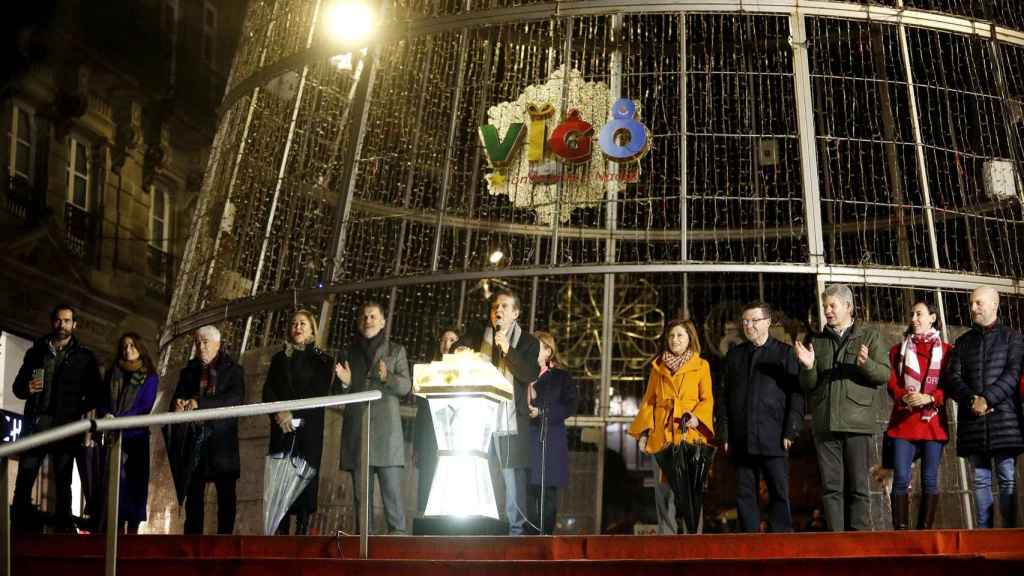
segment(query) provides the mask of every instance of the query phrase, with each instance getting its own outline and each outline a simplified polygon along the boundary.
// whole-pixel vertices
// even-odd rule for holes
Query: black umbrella
[[[716,451],[715,447],[705,444],[694,444],[683,442],[678,445],[666,448],[655,455],[659,465],[666,475],[674,496],[678,529],[692,534],[697,532],[702,510],[704,487]]]
[[[713,464],[716,448],[708,444],[691,444],[683,443],[682,457],[686,459],[689,463],[688,487],[690,494],[691,509],[689,511],[690,516],[688,520],[691,533],[697,532],[703,506],[703,498],[709,473]]]
[[[680,455],[683,444],[666,447],[655,455],[659,466],[665,476],[674,497],[674,502],[677,518],[677,530],[685,532],[686,528],[682,519],[686,517],[682,511],[689,508],[688,500],[690,493],[688,489],[686,479],[689,473],[679,466],[685,462]]]
[[[168,461],[174,483],[179,506],[183,504],[192,478],[196,472],[206,444],[210,436],[210,429],[205,423],[188,423],[163,426],[162,431],[167,449]]]
[[[88,516],[88,521],[79,525],[93,533],[102,530],[104,526],[105,506],[104,507],[107,479],[107,448],[99,443],[95,443],[87,446],[83,444],[79,447],[75,457],[82,485],[82,492],[85,497],[85,505],[84,516]],[[92,437],[97,438],[101,436],[97,433]]]

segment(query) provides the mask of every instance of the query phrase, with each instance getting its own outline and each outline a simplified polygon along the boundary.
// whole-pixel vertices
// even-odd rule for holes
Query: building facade
[[[126,330],[138,331],[154,350],[170,299],[170,292],[216,124],[216,115],[244,14],[243,0],[153,0],[138,2],[116,0],[111,2],[41,2],[15,11],[18,56],[9,68],[0,95],[0,186],[4,194],[0,212],[0,328],[34,338],[47,330],[47,312],[58,301],[77,306],[81,340],[104,356],[111,354],[118,334]]]

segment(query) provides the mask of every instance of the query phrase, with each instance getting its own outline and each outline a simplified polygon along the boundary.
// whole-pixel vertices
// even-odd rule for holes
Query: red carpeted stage
[[[567,574],[652,576],[664,574],[751,575],[765,574],[891,575],[905,576],[911,569],[931,576],[945,574],[960,576],[1024,575],[1024,530],[948,531],[825,534],[660,536],[627,536],[497,537],[375,537],[370,540],[370,560],[358,560],[358,538],[230,536],[226,537],[142,536],[122,538],[117,573],[129,576],[249,575],[255,576],[416,574],[420,576],[448,575]],[[30,536],[15,539],[15,575],[73,574],[77,576],[101,575],[103,571],[103,536]]]

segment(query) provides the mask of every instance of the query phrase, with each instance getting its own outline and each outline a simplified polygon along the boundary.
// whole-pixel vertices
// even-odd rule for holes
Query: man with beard
[[[26,399],[25,418],[30,434],[40,432],[81,419],[89,411],[101,405],[109,405],[109,391],[103,386],[97,361],[93,352],[81,345],[74,333],[77,327],[75,311],[70,305],[60,304],[53,309],[50,316],[52,330],[50,334],[37,340],[27,352],[13,384],[14,393],[18,398]],[[71,514],[72,495],[71,490],[74,457],[82,438],[74,437],[43,446],[25,453],[20,458],[14,494],[14,524],[21,528],[39,528],[39,520],[31,502],[31,492],[44,457],[50,455],[56,478],[56,502],[55,525],[58,531],[74,532]]]
[[[993,468],[999,485],[998,498],[1003,527],[1016,528],[1017,504],[1017,490],[1015,478],[1016,458],[1024,449],[1024,433],[1020,419],[1021,394],[1019,390],[1024,343],[1019,332],[999,320],[999,293],[992,287],[979,287],[972,292],[970,302],[972,321],[971,329],[958,338],[949,358],[943,384],[946,394],[957,402],[957,455],[969,459],[974,469],[974,487],[978,527],[991,529],[994,525]]]
[[[520,327],[517,321],[520,313],[519,297],[511,292],[503,291],[495,294],[491,302],[489,324],[478,326],[456,344],[456,348],[470,348],[489,358],[492,362],[513,385],[514,399],[509,420],[515,422],[516,431],[512,434],[495,435],[491,444],[491,456],[496,459],[502,471],[506,490],[506,513],[509,524],[509,533],[513,535],[523,535],[526,519],[524,513],[527,507],[527,484],[530,462],[530,444],[528,394],[529,384],[537,380],[540,371],[538,361],[540,343],[535,337]]]
[[[411,380],[405,347],[389,341],[384,331],[386,320],[382,304],[370,301],[360,307],[357,319],[358,332],[353,343],[343,352],[335,370],[346,392],[381,391],[384,396],[373,404],[369,421],[370,452],[370,491],[368,506],[373,506],[373,475],[378,476],[389,534],[406,534],[405,508],[402,499],[401,484],[404,471],[404,440],[398,402],[410,392]],[[366,404],[358,403],[345,406],[342,429],[340,469],[349,471],[352,475],[355,510],[359,511],[360,487],[360,446],[362,414]]]

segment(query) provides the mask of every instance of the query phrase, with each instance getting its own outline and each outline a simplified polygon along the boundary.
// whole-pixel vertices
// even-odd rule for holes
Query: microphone
[[[504,353],[501,348],[501,347],[497,345],[496,338],[499,333],[503,333],[502,319],[496,318],[493,323],[492,345],[495,349],[497,354],[497,358],[501,359],[504,357]]]

